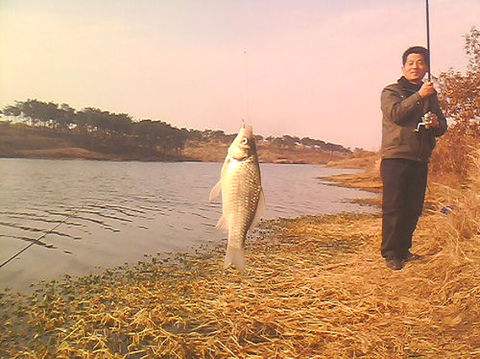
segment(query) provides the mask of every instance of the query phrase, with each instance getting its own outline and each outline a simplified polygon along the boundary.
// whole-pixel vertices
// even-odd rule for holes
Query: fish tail
[[[227,249],[225,258],[224,267],[227,268],[231,266],[233,266],[239,270],[239,271],[243,271],[245,267],[245,260],[244,249],[242,248],[236,248],[231,246],[227,246]]]

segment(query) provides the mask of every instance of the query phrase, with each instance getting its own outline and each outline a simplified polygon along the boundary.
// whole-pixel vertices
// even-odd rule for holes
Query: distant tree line
[[[268,137],[264,140],[280,147],[288,147],[303,146],[318,149],[323,151],[345,153],[351,153],[350,150],[340,145],[327,142],[320,140],[314,139],[307,137],[300,138],[296,136],[286,135],[280,137]]]
[[[226,134],[220,130],[197,130],[182,128],[176,128],[165,122],[147,119],[134,121],[130,115],[123,113],[113,113],[96,108],[88,107],[81,110],[76,110],[67,104],[59,104],[29,99],[25,101],[16,101],[14,105],[5,106],[0,112],[2,115],[16,118],[16,122],[21,122],[29,126],[37,128],[41,131],[53,132],[57,135],[67,137],[77,145],[94,151],[120,154],[137,153],[143,156],[166,157],[179,154],[188,140],[193,141],[213,141],[225,143],[231,143],[236,134]],[[268,144],[284,148],[303,146],[331,152],[350,153],[351,151],[343,146],[306,137],[302,138],[286,135],[279,137],[270,136],[265,138],[257,134],[256,139],[259,144]]]
[[[44,102],[34,99],[22,102],[18,101],[13,105],[6,106],[1,112],[4,116],[16,117],[18,121],[45,131],[55,132],[57,135],[69,137],[78,146],[101,152],[120,154],[135,154],[162,158],[175,155],[183,148],[190,132],[185,129],[178,129],[162,121],[155,121],[148,119],[137,121],[133,121],[130,115],[123,113],[113,113],[90,107],[78,111],[66,104],[59,105],[52,102]]]
[[[340,145],[306,137],[301,138],[296,136],[284,135],[281,137],[274,137],[272,136],[264,137],[260,135],[256,135],[256,139],[258,144],[264,143],[282,148],[305,147],[313,148],[324,151],[348,154],[352,153],[352,151]],[[199,139],[208,139],[226,143],[230,143],[237,134],[225,134],[224,131],[218,130],[206,130],[199,133]]]

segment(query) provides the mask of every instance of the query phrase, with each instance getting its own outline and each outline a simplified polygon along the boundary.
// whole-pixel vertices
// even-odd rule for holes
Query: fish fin
[[[222,214],[222,215],[218,221],[216,225],[216,228],[225,232],[229,231],[228,230],[228,222],[226,216]]]
[[[219,180],[215,185],[210,192],[209,197],[209,202],[211,202],[215,199],[220,196],[221,190],[221,180]]]
[[[214,186],[210,192],[209,197],[209,202],[211,202],[221,194],[221,179],[223,178],[223,174],[225,170],[225,169],[230,161],[230,158],[227,156],[222,166],[220,179]]]
[[[254,226],[258,223],[265,213],[266,209],[265,198],[263,191],[263,189],[260,189],[259,198],[258,202],[257,207],[254,218],[252,222],[252,226]]]
[[[227,168],[230,161],[230,157],[227,155],[222,166],[221,173],[221,178],[223,178],[223,175],[226,168]]]
[[[243,272],[245,268],[245,260],[244,249],[242,248],[237,248],[229,246],[227,246],[227,249],[225,258],[224,263],[224,267],[225,269],[231,266],[236,267],[239,271]]]

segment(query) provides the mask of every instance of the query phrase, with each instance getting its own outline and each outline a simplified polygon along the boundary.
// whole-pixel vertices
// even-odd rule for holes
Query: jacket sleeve
[[[446,119],[441,109],[438,99],[437,95],[436,94],[431,97],[431,111],[436,114],[440,124],[439,127],[435,128],[433,134],[437,137],[441,136],[446,132],[447,128],[447,124]]]
[[[402,125],[407,119],[409,114],[417,108],[422,105],[422,99],[417,92],[406,98],[402,97],[401,93],[388,86],[383,89],[381,96],[381,107],[383,115],[387,118],[399,125]]]

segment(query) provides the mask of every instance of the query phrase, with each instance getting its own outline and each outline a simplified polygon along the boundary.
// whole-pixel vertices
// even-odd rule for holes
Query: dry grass
[[[353,168],[364,170],[360,173],[354,174],[345,174],[326,177],[322,178],[336,185],[351,188],[356,188],[376,193],[381,192],[382,188],[382,184],[380,176],[380,159],[378,154],[367,153],[365,156],[357,157],[343,160],[328,162],[327,167]],[[369,200],[368,204],[373,204],[378,205],[380,200],[376,199],[373,202]]]
[[[380,157],[378,153],[366,152],[347,158],[338,160],[334,160],[327,163],[327,167],[346,168],[363,169],[368,170],[378,168],[380,160]]]
[[[128,358],[156,357],[175,358],[212,357],[287,358],[348,358],[357,357],[380,358],[468,358],[480,356],[480,283],[477,276],[480,271],[480,156],[479,152],[475,161],[478,171],[470,180],[468,188],[455,190],[447,187],[436,187],[438,199],[437,208],[425,214],[416,233],[414,251],[425,256],[398,272],[388,271],[378,254],[381,220],[378,216],[346,214],[337,216],[308,217],[265,222],[257,232],[257,240],[248,242],[247,272],[242,275],[232,270],[222,271],[223,247],[165,261],[153,258],[134,267],[117,268],[100,275],[44,285],[30,298],[5,294],[1,298],[0,323],[4,329],[0,337],[0,355],[11,358],[69,357]],[[454,210],[446,215],[439,210],[449,205]]]
[[[480,147],[480,122],[476,122],[460,121],[450,128],[444,136],[442,136],[432,156],[430,167],[430,178],[435,182],[444,184],[453,187],[457,187],[465,182],[475,167],[474,159],[475,153]]]
[[[431,203],[421,220],[414,239],[414,251],[422,255],[424,259],[409,263],[401,272],[387,270],[379,255],[381,220],[378,216],[347,214],[331,216],[314,216],[264,222],[247,248],[247,270],[243,275],[233,270],[222,271],[223,246],[165,260],[154,257],[133,267],[126,266],[95,275],[41,284],[31,297],[7,292],[0,295],[0,357],[11,358],[197,358],[354,358],[465,358],[480,357],[480,230],[480,152],[478,148],[470,153],[470,176],[463,181],[463,187],[454,188],[441,184],[432,184],[430,192]]]

